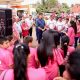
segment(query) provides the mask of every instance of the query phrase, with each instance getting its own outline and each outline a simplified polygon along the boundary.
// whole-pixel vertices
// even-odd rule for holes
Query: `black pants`
[[[64,34],[66,33],[61,32],[60,33],[60,37],[61,37],[67,34]]]
[[[77,46],[78,37],[75,37],[75,49]]]
[[[32,35],[32,26],[29,30],[29,33],[31,37]]]

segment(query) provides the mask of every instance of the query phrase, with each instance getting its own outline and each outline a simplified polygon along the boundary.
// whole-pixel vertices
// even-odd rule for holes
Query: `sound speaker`
[[[0,34],[1,36],[5,36],[12,35],[12,10],[10,9],[0,9]]]

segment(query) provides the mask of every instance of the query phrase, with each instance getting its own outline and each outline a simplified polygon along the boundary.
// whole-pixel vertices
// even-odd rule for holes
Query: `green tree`
[[[38,4],[38,5],[36,9],[37,12],[50,12],[51,8],[55,7],[58,2],[57,0],[42,0],[42,4]]]
[[[37,8],[36,9],[37,12],[50,12],[55,11],[59,13],[63,11],[65,12],[69,12],[70,10],[69,6],[65,3],[60,4],[59,5],[58,0],[42,0],[42,4],[38,4]]]
[[[70,10],[69,6],[65,3],[62,3],[61,8],[60,7],[61,11],[67,12],[71,11]]]

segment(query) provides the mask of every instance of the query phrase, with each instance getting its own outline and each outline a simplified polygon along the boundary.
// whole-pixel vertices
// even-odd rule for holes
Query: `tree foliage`
[[[50,12],[55,11],[59,13],[63,11],[65,12],[69,12],[70,9],[66,3],[59,4],[57,0],[42,0],[42,4],[38,4],[38,5],[36,9],[37,12]]]
[[[36,8],[37,12],[49,12],[51,8],[52,8],[56,5],[57,1],[58,0],[42,0],[42,4],[38,4],[37,9]]]
[[[61,8],[60,7],[61,11],[67,12],[71,11],[70,10],[69,6],[65,3],[62,3]]]

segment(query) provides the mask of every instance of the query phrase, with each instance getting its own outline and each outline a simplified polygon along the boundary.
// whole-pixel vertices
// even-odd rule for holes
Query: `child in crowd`
[[[32,43],[33,39],[31,36],[26,36],[25,38],[24,36],[23,43],[24,43],[30,47],[32,47]]]
[[[80,49],[76,49],[78,50],[73,51],[70,55],[67,62],[66,67],[66,69],[64,73],[63,72],[63,77],[67,80],[80,80],[80,69],[79,71],[80,67]]]
[[[13,62],[12,58],[9,51],[7,49],[9,46],[9,40],[8,42],[7,38],[1,36],[0,39],[0,74],[3,70],[7,69],[12,68]]]
[[[61,47],[60,51],[64,59],[64,60],[69,56],[71,52],[75,50],[75,48],[71,46],[69,46],[69,41],[70,41],[68,36],[64,35],[63,37],[62,35],[61,42]],[[65,71],[65,67],[66,66],[62,65],[60,67],[60,72],[61,76],[62,76],[64,69]]]
[[[61,48],[62,52],[61,52],[64,59],[68,54],[69,56],[71,52],[75,50],[75,48],[71,46],[69,46],[70,39],[69,38],[67,35],[63,35],[65,36],[62,36],[61,41]]]
[[[67,64],[66,65],[66,69],[63,74],[63,78],[61,77],[57,77],[53,80],[80,80],[80,69],[79,71],[80,67],[80,49],[76,49],[75,51],[71,52],[69,56],[68,57]]]
[[[2,74],[0,76],[0,80],[4,80],[2,79],[7,80],[47,80],[46,75],[46,74],[45,70],[41,68],[35,69],[36,68],[31,68],[27,66],[29,64],[26,63],[29,57],[30,52],[29,49],[28,45],[22,44],[19,44],[15,45],[15,46],[13,50],[14,56],[14,69],[8,69],[2,72]],[[42,64],[41,62],[40,64]]]
[[[28,61],[28,66],[31,67],[35,67],[36,69],[37,65],[36,63],[37,59],[37,54],[36,56],[37,53],[36,48],[33,48],[32,45],[33,38],[30,36],[26,36],[28,37],[24,37],[23,43],[24,43],[29,46],[30,50],[30,55]]]
[[[70,28],[69,26],[67,34],[70,40],[69,45],[72,46],[74,45],[75,41],[75,36],[77,33],[77,29],[76,22],[72,21],[70,21]]]
[[[8,42],[9,40],[9,45],[8,50],[12,53],[15,41],[13,38],[13,36],[9,35],[11,36],[7,36]]]
[[[12,57],[13,59],[13,53],[14,43],[17,41],[14,40],[12,35],[8,35],[10,36],[7,36],[7,38],[9,42],[9,47],[7,49],[10,53],[10,54]]]
[[[41,60],[43,64],[41,66],[45,69],[48,79],[48,80],[52,80],[57,76],[58,76],[59,69],[59,65],[63,64],[63,58],[59,50],[58,51],[58,47],[60,39],[59,33],[55,31],[51,30],[48,30],[44,32],[42,38],[42,40],[38,48],[37,53],[38,55],[42,55],[41,54],[43,55],[37,58],[41,58],[39,59]]]
[[[78,46],[78,42],[80,43],[80,19],[77,20],[77,33],[75,38],[75,49]],[[79,41],[78,40],[79,40]]]
[[[8,35],[10,36],[7,36],[7,38],[9,42],[10,46],[12,46],[14,44],[15,40],[14,40],[12,35]]]

